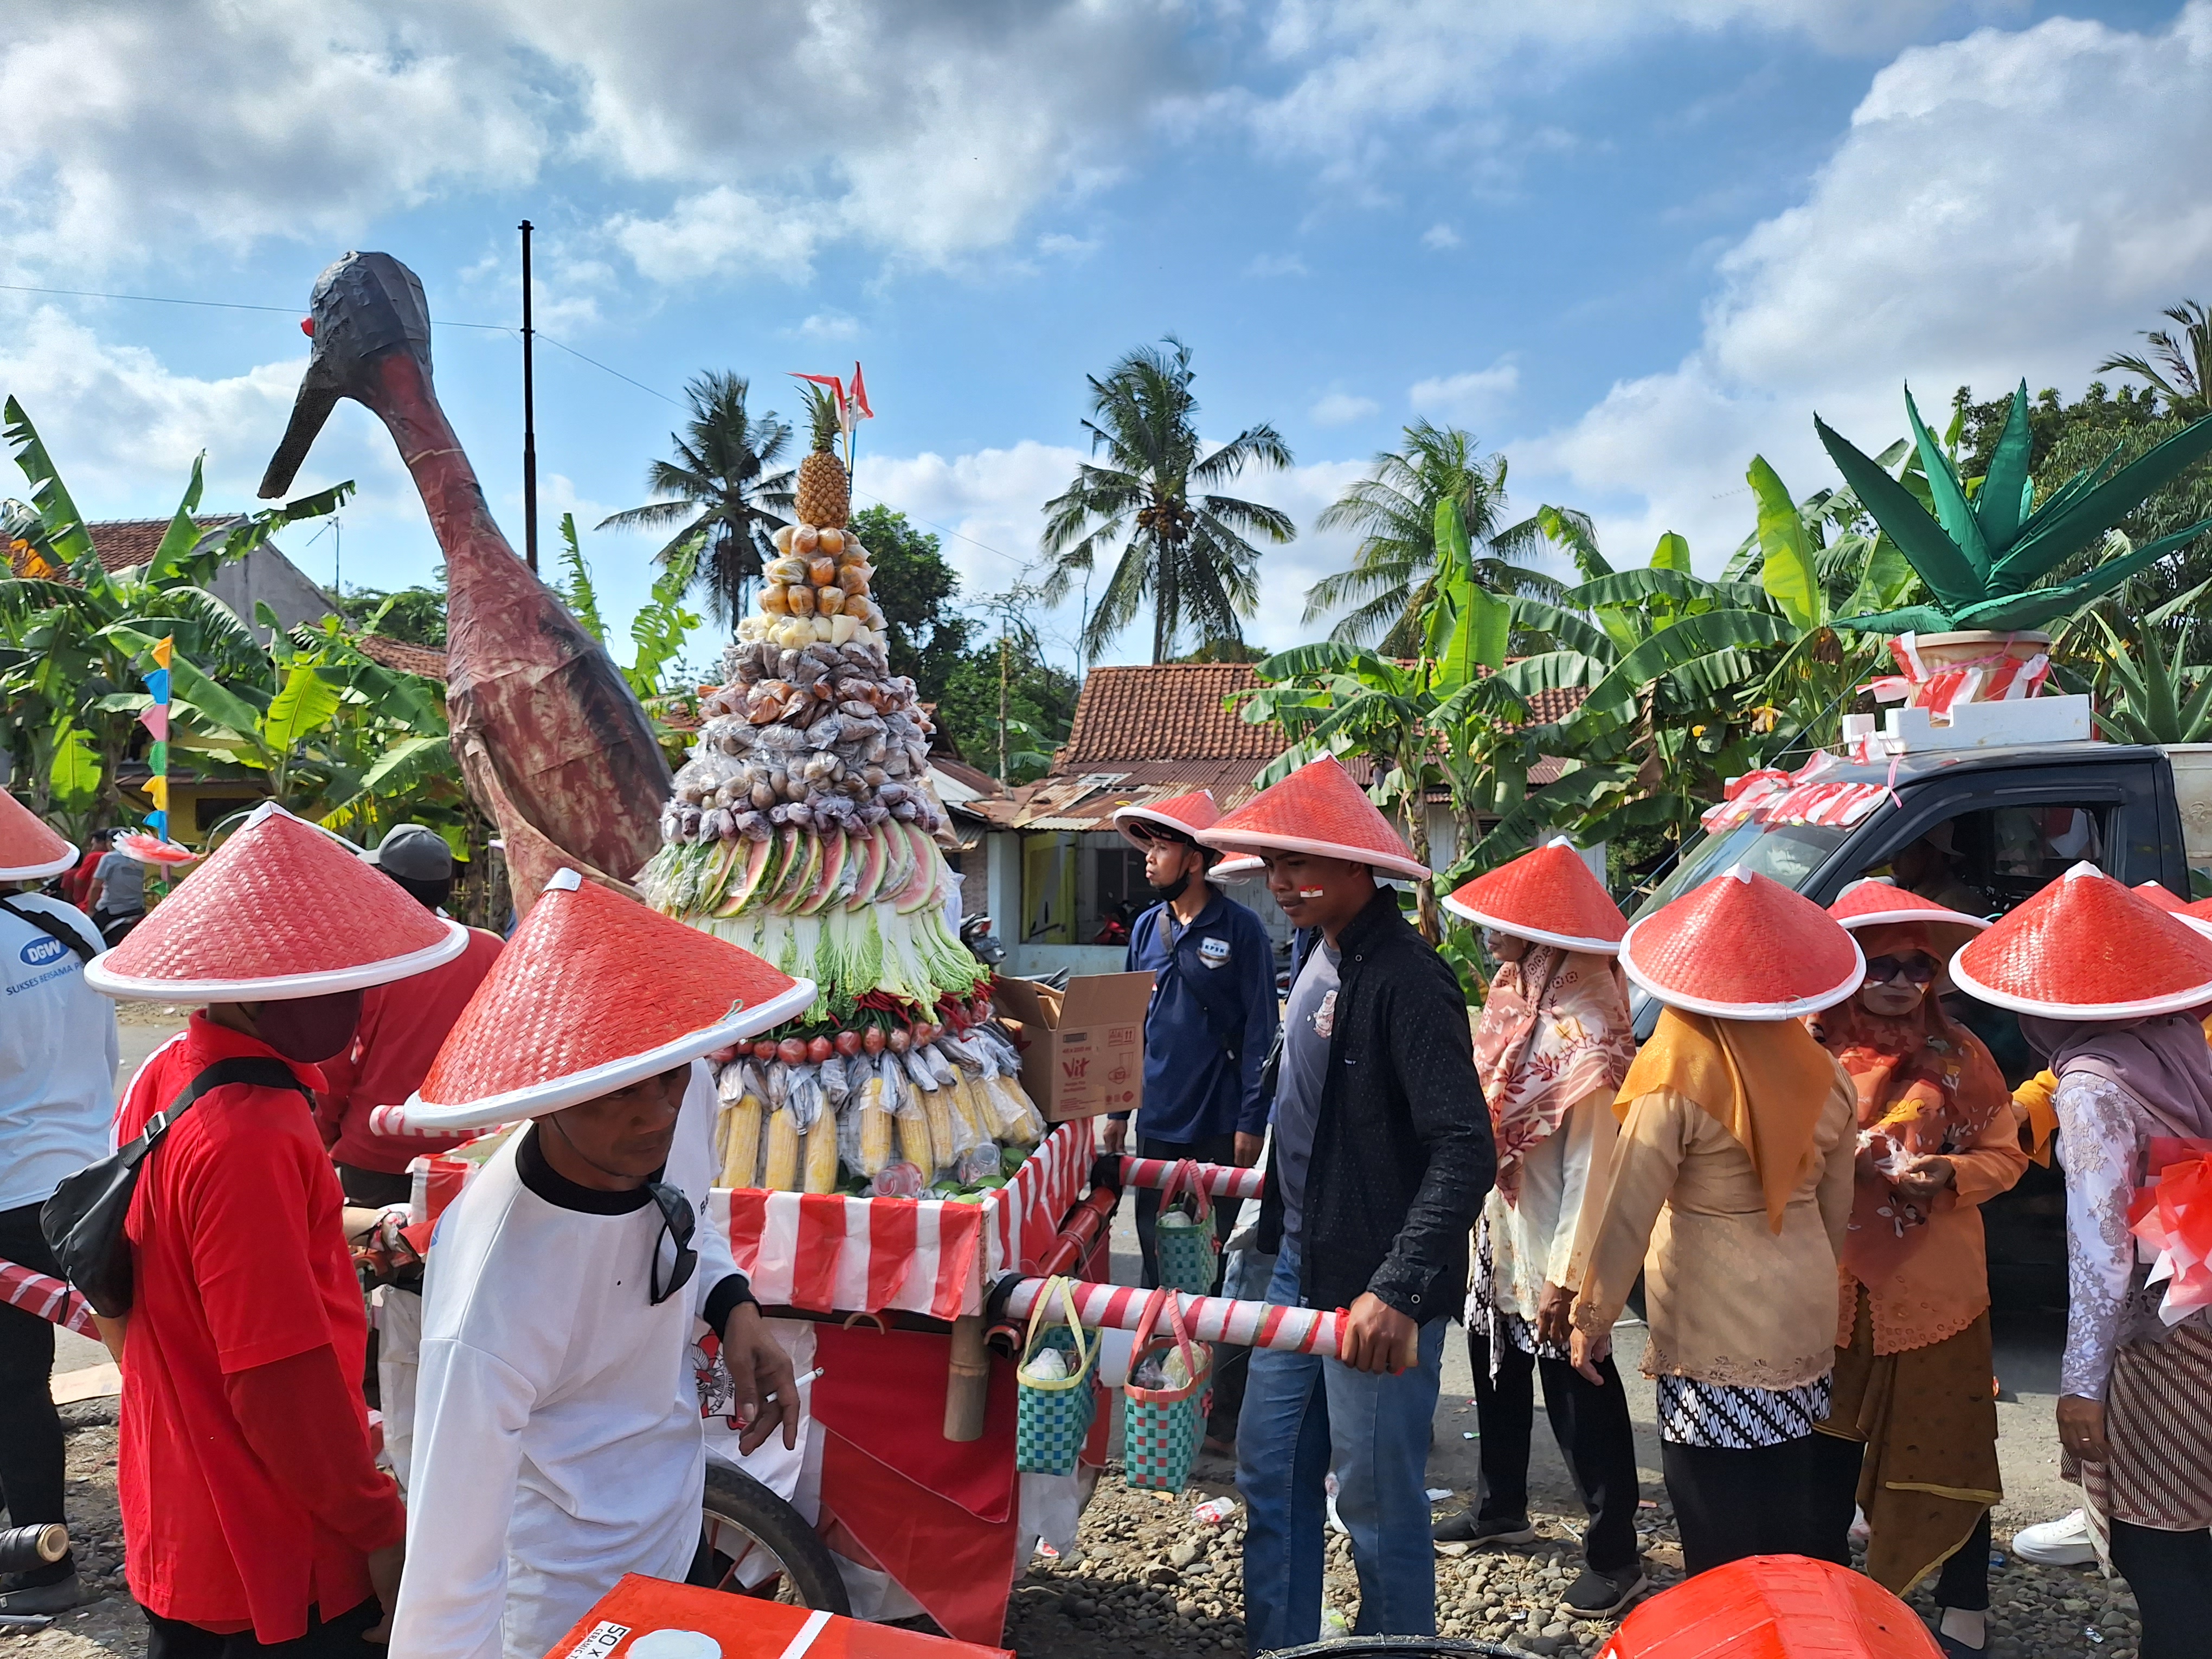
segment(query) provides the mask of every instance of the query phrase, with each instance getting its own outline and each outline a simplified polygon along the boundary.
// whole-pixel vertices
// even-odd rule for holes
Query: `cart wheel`
[[[701,1544],[687,1583],[848,1616],[850,1605],[842,1579],[829,1549],[798,1512],[763,1484],[741,1470],[710,1459],[706,1471]]]

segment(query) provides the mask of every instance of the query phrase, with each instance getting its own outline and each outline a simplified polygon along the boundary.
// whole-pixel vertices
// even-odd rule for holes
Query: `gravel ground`
[[[1215,1528],[1197,1525],[1188,1513],[1194,1502],[1231,1492],[1226,1467],[1216,1467],[1179,1500],[1126,1489],[1118,1466],[1110,1466],[1082,1521],[1078,1553],[1066,1561],[1038,1562],[1016,1585],[1006,1640],[1024,1659],[1107,1659],[1112,1655],[1193,1655],[1244,1650],[1240,1572],[1242,1515]],[[1437,1559],[1438,1626],[1443,1635],[1498,1642],[1526,1653],[1559,1659],[1596,1653],[1613,1624],[1560,1616],[1557,1601],[1582,1568],[1575,1528],[1558,1514],[1539,1514],[1534,1543]],[[2045,1569],[2011,1559],[1992,1571],[1991,1659],[2134,1659],[2138,1628],[2124,1584],[2102,1580],[2093,1569]],[[1638,1529],[1656,1593],[1681,1581],[1680,1556],[1670,1513],[1663,1498],[1646,1499]],[[1323,1602],[1349,1626],[1358,1617],[1358,1592],[1346,1539],[1329,1537]],[[1911,1600],[1931,1622],[1936,1612],[1924,1590]]]

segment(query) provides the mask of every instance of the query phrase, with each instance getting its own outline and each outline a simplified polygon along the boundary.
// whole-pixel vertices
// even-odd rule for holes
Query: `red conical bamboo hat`
[[[1218,860],[1208,871],[1208,878],[1218,883],[1241,879],[1264,871],[1265,860],[1255,854],[1240,854]]]
[[[39,881],[71,868],[76,863],[79,850],[5,790],[0,790],[0,881]]]
[[[2176,896],[2162,884],[2153,881],[2137,884],[2132,890],[2156,908],[2168,915],[2185,915],[2187,908],[2184,901]]]
[[[1626,975],[1662,1003],[1679,1009],[1725,1018],[1779,1021],[1820,1011],[1856,992],[1863,981],[1864,959],[1855,939],[1817,903],[1740,864],[1632,925],[1620,945],[1620,963]]]
[[[2208,933],[2212,933],[2212,897],[2184,904],[2177,915],[2191,926]]]
[[[1579,852],[1564,837],[1557,838],[1462,885],[1442,901],[1446,908],[1476,924],[1571,951],[1615,955],[1629,924]]]
[[[1430,871],[1413,858],[1401,836],[1334,758],[1324,757],[1304,765],[1198,835],[1200,843],[1235,853],[1298,852],[1369,865],[1389,874],[1417,879],[1430,876]]]
[[[1946,961],[1963,945],[1990,925],[1986,920],[1958,911],[1901,887],[1884,878],[1865,878],[1849,884],[1827,911],[1842,927],[1850,930],[1895,924],[1917,924],[1928,927],[1929,939],[1941,958]]]
[[[812,1004],[817,990],[811,980],[794,980],[745,951],[563,870],[550,879],[448,1034],[418,1091],[404,1107],[380,1115],[379,1133],[472,1128],[550,1113],[616,1091],[795,1018]]]
[[[228,841],[146,915],[121,944],[87,964],[86,981],[110,997],[180,1002],[254,1002],[318,996],[401,980],[449,961],[465,948],[467,931],[460,923],[439,918],[392,880],[362,863],[347,842],[265,802]]]
[[[2116,1020],[2179,1012],[2212,1003],[2212,939],[2086,861],[2076,865],[1958,951],[1950,971],[1958,988],[1983,1000],[2017,1012],[2058,1019]]]
[[[1115,810],[1111,821],[1126,839],[1140,847],[1144,844],[1129,827],[1133,822],[1140,821],[1158,824],[1194,839],[1217,822],[1220,815],[1210,791],[1203,789],[1155,802],[1127,804]]]

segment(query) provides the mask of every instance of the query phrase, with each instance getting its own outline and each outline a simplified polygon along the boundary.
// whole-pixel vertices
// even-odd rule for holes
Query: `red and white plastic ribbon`
[[[2050,657],[2041,652],[2022,659],[2001,650],[1968,661],[1931,671],[1921,656],[1916,635],[1906,633],[1890,641],[1890,649],[1900,673],[1877,677],[1867,686],[1879,702],[1905,702],[1909,707],[1925,709],[1937,718],[1948,717],[1957,705],[1966,702],[2025,700],[2039,695],[2051,672]]]
[[[2160,1310],[2163,1322],[2172,1327],[2212,1303],[2212,1152],[2201,1142],[2154,1141],[2151,1163],[2160,1166],[2161,1149],[2178,1153],[2185,1147],[2196,1153],[2165,1161],[2135,1194],[2130,1206],[2131,1232],[2154,1257],[2148,1283],[2166,1285]]]
[[[1887,785],[1832,779],[1826,775],[1842,763],[1831,751],[1819,750],[1796,773],[1773,768],[1761,769],[1728,781],[1723,799],[1700,815],[1705,829],[1717,832],[1751,821],[1768,824],[1810,824],[1845,828],[1869,816],[1893,793]]]

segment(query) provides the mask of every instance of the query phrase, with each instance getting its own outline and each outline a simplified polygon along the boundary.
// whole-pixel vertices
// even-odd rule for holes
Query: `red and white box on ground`
[[[545,1659],[1014,1659],[1009,1651],[848,1619],[829,1613],[632,1574],[625,1576],[567,1632]]]

